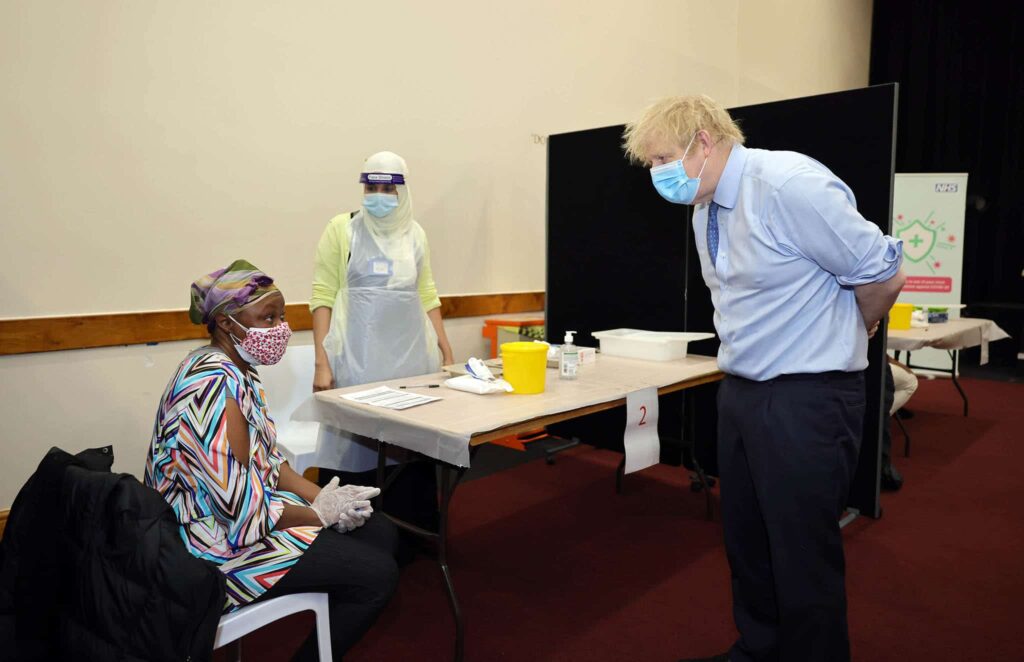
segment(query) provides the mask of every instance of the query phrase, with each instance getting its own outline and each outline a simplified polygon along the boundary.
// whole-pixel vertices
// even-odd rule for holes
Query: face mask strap
[[[684,177],[690,178],[688,174],[687,174],[683,165],[683,159],[685,159],[694,141],[699,130],[694,133],[684,150],[683,157],[676,162],[666,163],[659,166],[655,166],[652,170],[659,168],[665,168],[673,163],[678,163]],[[700,178],[707,163],[709,156],[706,156],[699,172],[696,178]]]
[[[232,321],[239,327],[245,331],[247,336],[249,332],[249,328],[248,328],[243,325],[236,319],[232,315],[228,314],[227,317]],[[236,338],[234,334],[229,331],[229,335],[235,343],[240,344],[245,340],[241,339]]]
[[[685,158],[696,137],[696,136],[699,131],[698,131],[693,134],[693,135],[685,148],[683,157],[680,160],[680,162]]]
[[[248,333],[250,329],[241,324],[238,320],[231,315],[230,314],[226,316],[237,324],[241,329],[243,329],[248,335]]]
[[[702,166],[695,179],[700,179],[708,161],[710,155],[705,156]],[[684,158],[689,149],[696,137],[696,136],[699,131],[694,133],[694,134],[684,153]],[[682,159],[680,159],[680,165],[682,165]],[[684,172],[685,174],[685,167]]]

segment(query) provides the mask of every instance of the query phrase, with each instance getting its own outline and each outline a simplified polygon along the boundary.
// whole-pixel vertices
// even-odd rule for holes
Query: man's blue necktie
[[[708,251],[713,265],[716,264],[719,240],[719,231],[717,218],[719,205],[713,201],[709,204],[707,230],[706,235]]]

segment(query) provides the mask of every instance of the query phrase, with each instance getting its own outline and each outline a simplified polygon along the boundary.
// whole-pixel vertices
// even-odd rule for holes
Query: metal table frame
[[[925,370],[947,374],[951,375],[952,382],[959,393],[963,402],[963,413],[964,417],[968,417],[968,408],[969,404],[967,396],[958,379],[958,371],[959,349],[954,349],[950,350],[946,350],[952,361],[952,369],[936,368],[921,366],[914,366],[911,361],[911,351],[906,349],[907,359],[904,365],[911,369]],[[901,350],[893,350],[895,360],[899,361]],[[909,451],[907,449],[904,454],[909,455]]]
[[[468,468],[458,466],[427,457],[440,468],[439,493],[439,529],[434,533],[390,515],[384,514],[400,528],[437,545],[437,561],[442,574],[449,603],[455,622],[454,661],[460,662],[464,659],[465,625],[448,560],[450,504],[455,490]],[[547,425],[626,405],[626,398],[621,398],[556,414],[535,418],[470,437],[470,457],[472,458],[481,445],[508,435],[539,428]],[[383,513],[385,493],[404,465],[396,466],[385,479],[386,456],[387,442],[378,440],[377,484],[381,487],[381,493],[374,501],[374,509]],[[682,381],[658,389],[658,396],[721,380],[725,377],[720,371]],[[698,477],[706,494],[708,519],[711,518],[711,497],[707,479],[698,467]],[[621,476],[623,464],[617,472],[617,488],[621,490]]]

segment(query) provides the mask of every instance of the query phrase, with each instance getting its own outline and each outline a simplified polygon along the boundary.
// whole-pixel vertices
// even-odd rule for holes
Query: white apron
[[[339,290],[332,313],[332,322],[324,347],[331,359],[335,386],[342,387],[432,373],[440,371],[441,359],[436,333],[421,304],[417,283],[424,250],[412,228],[391,236],[373,236],[359,212],[350,222],[350,253],[346,278],[347,286]],[[377,467],[376,442],[322,423],[318,443],[318,464],[324,468],[361,473]]]

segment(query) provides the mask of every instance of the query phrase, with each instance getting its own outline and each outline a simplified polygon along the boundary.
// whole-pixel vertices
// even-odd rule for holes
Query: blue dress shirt
[[[762,382],[784,374],[863,370],[867,365],[867,334],[852,287],[893,278],[902,263],[902,242],[885,235],[857,212],[854,193],[828,169],[808,156],[792,152],[760,150],[734,145],[712,199],[717,204],[718,242],[716,261],[709,259],[707,241],[708,205],[698,205],[692,218],[703,277],[711,292],[716,330],[721,340],[718,361],[723,372]]]

